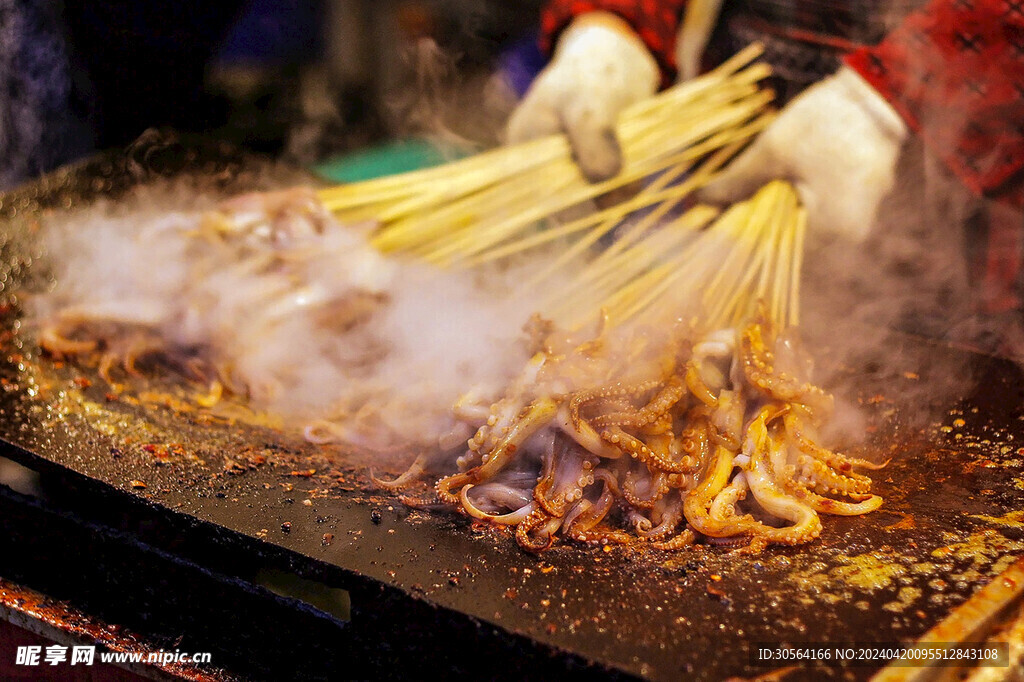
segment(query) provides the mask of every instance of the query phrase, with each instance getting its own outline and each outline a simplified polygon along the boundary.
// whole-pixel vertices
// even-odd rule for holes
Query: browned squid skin
[[[854,469],[878,467],[820,446],[815,440],[815,428],[831,408],[831,398],[818,387],[776,369],[773,348],[777,335],[773,326],[762,318],[730,336],[723,331],[692,347],[680,343],[664,351],[651,379],[609,380],[605,386],[553,393],[531,388],[528,381],[520,381],[491,409],[491,417],[469,442],[469,469],[437,481],[437,497],[452,505],[469,486],[493,479],[521,456],[542,462],[529,505],[503,516],[468,509],[475,517],[517,521],[515,540],[528,552],[547,550],[559,537],[585,542],[641,542],[660,550],[678,550],[700,541],[753,553],[773,544],[794,545],[813,541],[823,531],[819,514],[857,515],[875,510],[882,500],[871,492],[871,479]],[[570,362],[574,352],[560,345],[560,355],[537,362],[546,374],[534,383],[561,387],[572,383],[551,381],[561,364]],[[587,362],[605,368],[614,377],[612,362],[601,365],[604,341],[575,346]],[[531,440],[541,429],[555,429],[543,439]],[[537,440],[547,449],[537,455]]]
[[[648,541],[655,542],[662,541],[673,533],[684,519],[683,512],[683,494],[679,491],[671,491],[661,498],[658,503],[652,511],[652,516],[657,515],[657,526],[652,518],[647,520],[651,528],[643,528],[637,527],[637,534]]]
[[[528,551],[537,553],[542,552],[554,545],[555,538],[553,533],[548,533],[539,538],[533,537],[533,532],[539,527],[550,521],[554,517],[542,510],[535,510],[523,521],[516,527],[515,535],[518,545]]]
[[[571,537],[577,537],[585,536],[596,528],[610,511],[615,501],[615,496],[610,485],[603,484],[599,497],[593,502],[587,499],[581,500],[567,515],[563,523],[565,533]]]
[[[754,536],[745,534],[726,537],[707,537],[703,539],[704,543],[711,546],[734,549],[745,548],[755,553],[764,549],[768,544],[762,540],[758,540]]]
[[[803,455],[798,458],[798,480],[812,489],[831,494],[840,494],[848,496],[858,496],[868,494],[871,486],[870,479],[865,480],[842,475],[830,468],[822,462]]]
[[[660,381],[654,380],[632,384],[624,384],[620,382],[608,387],[580,391],[574,394],[570,401],[570,414],[574,425],[578,428],[582,420],[581,411],[594,404],[613,402],[645,394],[658,387]],[[630,409],[629,411],[609,411],[592,420],[591,426],[595,426],[600,423],[607,424],[627,424],[640,418],[639,411]]]
[[[66,336],[68,332],[60,329],[56,326],[48,326],[41,331],[39,338],[39,344],[44,351],[54,357],[60,358],[84,355],[98,350],[100,344],[98,340],[94,339],[79,341],[71,339]]]
[[[698,365],[692,360],[687,364],[684,381],[689,391],[699,400],[710,408],[714,408],[718,407],[718,396],[708,387],[700,373]]]
[[[640,496],[636,491],[637,478],[631,470],[627,472],[623,481],[621,489],[623,497],[628,504],[638,510],[652,509],[670,490],[667,473],[660,471],[653,472],[645,468],[649,490],[647,497]]]
[[[851,516],[864,514],[875,510],[881,505],[882,501],[881,497],[874,495],[865,495],[863,499],[858,502],[848,502],[835,499],[816,494],[800,483],[791,480],[783,482],[783,488],[791,495],[818,512]]]
[[[407,470],[394,479],[389,481],[376,477],[371,470],[370,475],[371,481],[376,485],[382,488],[395,492],[403,490],[409,487],[416,482],[425,471],[425,467],[427,459],[426,454],[421,454],[414,461]]]
[[[613,445],[621,448],[633,458],[654,468],[672,473],[689,473],[693,471],[694,464],[691,458],[685,457],[679,461],[673,461],[669,459],[666,453],[658,452],[642,440],[626,432],[620,427],[613,427],[601,433],[602,439]]]
[[[827,395],[822,389],[808,382],[801,382],[796,378],[785,373],[776,371],[774,364],[774,353],[767,347],[766,336],[774,343],[775,337],[774,326],[766,322],[748,325],[740,335],[740,357],[744,373],[748,382],[759,390],[773,399],[789,403],[821,406],[830,402]]]
[[[633,411],[598,415],[591,420],[592,425],[596,428],[615,426],[637,428],[644,428],[658,421],[662,421],[668,416],[668,412],[687,395],[686,386],[682,379],[675,375],[670,375],[660,388],[656,384],[646,389],[658,388],[657,392],[646,405]],[[645,391],[638,391],[638,394]]]
[[[50,356],[59,359],[77,359],[96,366],[98,375],[109,384],[115,385],[114,373],[115,367],[130,376],[140,376],[137,365],[140,358],[165,354],[169,350],[167,342],[161,338],[156,331],[133,321],[90,316],[86,311],[72,309],[64,311],[41,329],[38,340],[41,349]]]
[[[720,446],[715,451],[699,484],[687,494],[684,504],[684,513],[689,524],[698,532],[706,536],[724,537],[735,534],[736,530],[728,520],[712,518],[710,514],[710,508],[715,499],[727,487],[735,458],[733,453]]]
[[[743,468],[743,478],[738,476],[727,484],[724,484],[735,461],[727,447],[719,446],[705,482],[688,501],[688,519],[693,527],[704,534],[712,544],[724,544],[730,546],[745,546],[743,551],[757,553],[769,544],[798,544],[812,540],[821,532],[820,522],[814,510],[798,497],[785,495],[775,479],[787,480],[789,473],[778,468],[771,472],[770,454],[775,454],[773,441],[769,433],[769,426],[785,408],[769,405],[760,411],[749,427],[744,452],[750,459],[749,464]],[[793,522],[792,526],[778,528],[768,525],[748,514],[737,514],[736,503],[746,497],[749,492],[763,506],[785,520]]]
[[[545,458],[540,477],[533,491],[533,499],[545,511],[553,517],[563,517],[568,510],[568,506],[582,500],[583,490],[595,481],[593,470],[599,459],[584,453],[580,447],[562,434],[557,434],[555,444],[556,449]],[[569,458],[580,459],[580,472],[574,480],[570,480],[567,487],[556,490],[555,485],[559,470]]]
[[[659,550],[666,551],[676,551],[693,545],[698,537],[696,532],[691,528],[686,528],[680,533],[665,541],[658,541],[652,542],[652,547]]]
[[[791,545],[801,544],[815,539],[821,534],[822,526],[816,511],[803,501],[785,493],[783,486],[791,476],[784,466],[780,466],[774,461],[780,454],[780,441],[769,431],[773,407],[764,408],[751,425],[748,435],[749,451],[747,444],[744,451],[749,454],[750,460],[745,472],[748,483],[755,499],[768,513],[791,522],[792,525],[780,528],[771,527],[758,522],[754,529],[752,543],[762,542]]]
[[[465,485],[476,484],[490,479],[503,469],[514,457],[522,445],[534,434],[549,423],[556,415],[560,400],[552,397],[536,398],[521,411],[513,424],[503,430],[501,439],[497,441],[493,449],[482,454],[482,464],[467,471],[440,479],[435,486],[436,493],[442,501],[454,505],[458,502],[459,493]]]
[[[862,494],[867,492],[871,484],[871,480],[868,476],[855,472],[853,468],[882,469],[888,461],[880,465],[839,454],[821,446],[810,438],[806,432],[807,413],[803,410],[795,409],[787,417],[787,431],[801,453],[801,468],[811,470],[804,473],[804,477],[814,482],[821,487],[831,491],[846,494]],[[833,485],[828,485],[824,479],[831,481]]]

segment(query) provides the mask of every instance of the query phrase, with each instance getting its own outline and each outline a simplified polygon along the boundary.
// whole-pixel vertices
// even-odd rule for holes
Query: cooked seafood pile
[[[702,538],[714,543],[749,544],[755,551],[770,543],[796,544],[815,539],[822,529],[818,513],[857,515],[877,509],[882,499],[870,493],[871,480],[854,469],[879,467],[821,447],[815,431],[832,409],[831,397],[803,379],[808,364],[792,337],[780,332],[762,309],[757,319],[740,329],[724,329],[696,339],[681,329],[667,338],[650,329],[635,329],[625,336],[606,333],[577,345],[550,343],[533,357],[524,373],[499,402],[493,404],[459,462],[460,472],[436,481],[437,497],[480,520],[516,527],[516,539],[526,550],[543,551],[560,536],[582,541],[651,540],[660,548],[679,548]]]
[[[238,197],[204,210],[186,212],[148,208],[149,197],[114,214],[101,210],[67,218],[73,223],[44,226],[43,240],[55,268],[55,287],[30,301],[31,318],[38,327],[41,346],[50,354],[98,364],[101,375],[116,383],[135,371],[138,359],[157,360],[197,382],[198,404],[228,412],[237,403],[218,399],[231,395],[244,398],[253,410],[266,412],[317,441],[335,440],[390,453],[409,447],[438,448],[438,438],[454,432],[450,406],[468,388],[494,393],[528,356],[519,339],[531,305],[517,300],[510,283],[499,277],[482,283],[466,272],[444,273],[416,263],[396,264],[368,245],[366,230],[338,223],[306,188]]]
[[[203,403],[214,403],[224,392],[247,397],[252,405],[304,425],[311,441],[337,440],[383,450],[448,446],[459,431],[448,408],[462,392],[494,396],[528,357],[519,332],[533,311],[569,326],[573,316],[591,318],[604,297],[632,281],[653,291],[671,282],[665,258],[719,213],[706,205],[678,215],[685,199],[772,119],[766,107],[772,96],[757,86],[770,72],[765,65],[751,63],[760,51],[752,46],[710,74],[669,90],[623,114],[619,131],[628,162],[622,175],[592,186],[577,171],[565,140],[559,136],[497,149],[440,167],[317,191],[299,189],[237,198],[206,210],[179,210],[195,198],[178,196],[165,210],[77,218],[46,236],[55,266],[55,289],[34,301],[33,316],[41,327],[41,345],[53,354],[96,357],[105,376],[119,363],[132,372],[137,357],[157,355],[209,384]],[[627,233],[591,270],[592,282],[574,276],[596,242],[621,228]],[[631,199],[597,211],[590,200],[643,179],[647,184]],[[568,208],[583,216],[567,223],[560,219]],[[566,292],[557,302],[543,300],[552,292]],[[423,262],[451,265],[444,271]]]
[[[50,244],[59,267],[55,288],[34,302],[42,347],[56,356],[95,357],[105,377],[118,365],[131,372],[139,355],[157,355],[208,384],[198,403],[212,407],[225,391],[303,427],[309,440],[436,454],[455,472],[436,481],[436,497],[480,520],[514,527],[524,548],[542,550],[561,537],[590,541],[645,539],[669,549],[700,540],[759,547],[810,541],[821,532],[819,513],[862,515],[881,504],[863,470],[876,466],[820,446],[817,430],[831,415],[832,399],[809,381],[809,364],[796,344],[805,217],[792,186],[776,181],[726,211],[692,202],[692,195],[772,117],[757,83],[769,74],[751,47],[714,72],[638,105],[619,120],[627,158],[622,175],[596,186],[581,178],[559,136],[490,152],[440,168],[319,191],[295,190],[240,197],[206,211],[163,215],[127,229],[103,218],[94,229],[57,230]],[[384,486],[399,490],[424,477],[429,454],[422,454],[407,472]],[[639,181],[641,189],[609,206],[607,194]],[[98,252],[116,252],[120,268],[111,269]]]
[[[479,356],[468,357],[450,343],[459,335],[492,333],[508,309],[495,311],[493,291],[480,294],[492,314],[473,330],[455,327],[434,356],[414,353],[395,375],[385,368],[388,357],[399,351],[389,320],[397,306],[431,311],[406,329],[419,349],[438,312],[415,263],[384,260],[359,233],[339,226],[305,190],[241,197],[184,221],[156,221],[135,234],[145,253],[164,246],[160,257],[185,264],[153,279],[149,262],[122,283],[132,296],[118,298],[111,289],[75,286],[92,280],[77,272],[39,301],[42,346],[56,356],[94,356],[107,376],[118,363],[130,372],[139,354],[157,354],[211,383],[214,390],[199,402],[210,406],[222,390],[245,396],[258,407],[301,416],[309,439],[438,453],[459,470],[436,481],[436,497],[480,520],[514,527],[523,548],[541,551],[560,537],[586,541],[646,539],[665,549],[703,540],[761,548],[770,543],[796,544],[814,539],[821,531],[820,513],[852,515],[873,511],[882,502],[861,470],[876,466],[820,446],[816,429],[831,416],[832,399],[808,380],[809,362],[796,344],[804,219],[793,188],[774,182],[715,219],[700,206],[623,250],[608,249],[557,291],[589,290],[532,321],[532,359],[525,348],[505,336],[501,353],[486,339]],[[427,364],[483,365],[493,363],[487,373],[449,372],[450,390],[439,394]],[[315,386],[328,401],[295,405],[295,387]],[[403,488],[422,476],[425,455],[408,472],[386,487]],[[415,292],[404,305],[392,292],[398,278],[408,278]],[[297,342],[309,349],[302,362],[294,361]],[[531,300],[518,312],[526,320]]]
[[[559,537],[585,541],[649,540],[662,548],[677,548],[702,539],[715,543],[748,544],[754,552],[770,543],[797,544],[815,539],[822,529],[819,513],[857,515],[875,510],[883,500],[870,492],[871,479],[856,470],[878,467],[819,445],[818,428],[831,417],[833,398],[809,381],[810,361],[798,346],[799,278],[805,217],[793,189],[784,183],[770,183],[749,201],[736,205],[703,230],[694,231],[646,274],[614,287],[599,307],[599,333],[567,332],[552,324],[522,374],[492,406],[464,399],[456,408],[457,414],[478,429],[457,461],[459,472],[436,480],[436,497],[482,521],[515,527],[518,544],[531,551],[545,550]],[[590,267],[579,276],[598,289],[613,268]],[[387,486],[404,488],[421,473],[419,465]],[[578,305],[571,319],[586,320],[586,307]],[[626,257],[636,261],[635,248]]]

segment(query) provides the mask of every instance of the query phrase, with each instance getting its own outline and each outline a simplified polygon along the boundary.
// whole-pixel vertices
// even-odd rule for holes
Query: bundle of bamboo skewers
[[[773,95],[757,85],[771,73],[767,65],[752,63],[761,49],[752,45],[709,74],[669,89],[624,111],[616,128],[625,159],[621,174],[594,185],[585,180],[574,164],[568,143],[563,136],[552,136],[517,145],[502,147],[442,166],[321,190],[319,200],[343,222],[374,221],[378,226],[372,241],[382,252],[413,255],[441,265],[475,266],[531,249],[561,238],[577,236],[572,253],[585,249],[638,211],[653,207],[653,212],[636,231],[659,222],[723,165],[773,118],[766,108]],[[649,183],[633,198],[553,228],[538,230],[539,222],[643,179]]]
[[[759,84],[771,74],[768,65],[754,62],[762,50],[753,44],[710,73],[667,90],[622,112],[617,130],[625,161],[620,175],[595,185],[586,181],[575,166],[565,137],[555,136],[493,150],[439,167],[321,190],[319,200],[343,222],[373,221],[377,225],[371,243],[383,253],[417,258],[444,267],[468,268],[494,265],[521,255],[545,252],[538,270],[521,284],[524,291],[538,292],[538,312],[570,327],[586,323],[601,311],[614,323],[651,316],[658,309],[679,312],[687,308],[680,299],[700,290],[704,309],[696,313],[708,327],[738,324],[769,291],[789,290],[767,301],[773,318],[794,325],[797,321],[798,272],[803,239],[802,215],[794,195],[776,183],[749,203],[738,204],[723,214],[717,208],[695,203],[689,198],[774,118],[768,107],[773,95]],[[586,263],[566,288],[547,293],[543,285],[571,263]],[[773,269],[772,249],[784,251],[792,272]],[[792,277],[785,287],[769,285],[779,277]],[[639,187],[628,199],[621,199],[622,189]],[[618,199],[594,205],[613,191]]]
[[[693,229],[704,221],[707,207],[697,206],[660,230],[627,248],[615,244],[594,259],[573,280],[569,290],[546,299],[543,310],[552,317],[576,327],[600,312],[612,325],[634,322],[650,325],[685,316],[694,330],[708,332],[721,328],[738,326],[753,317],[757,305],[764,303],[769,318],[785,326],[799,325],[799,294],[806,215],[791,184],[777,180],[765,186],[749,200],[734,205],[704,229]],[[597,301],[589,307],[580,301]]]

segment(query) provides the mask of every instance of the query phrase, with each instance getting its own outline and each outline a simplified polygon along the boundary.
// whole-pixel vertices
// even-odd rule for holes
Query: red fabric
[[[905,20],[878,45],[848,54],[846,62],[872,84],[895,108],[933,151],[976,193],[991,197],[1012,208],[990,211],[984,262],[978,263],[980,310],[990,314],[1021,308],[1020,272],[1024,259],[1019,208],[1024,207],[1024,7],[1024,0],[933,0]]]
[[[999,314],[1022,308],[1022,303],[1019,279],[1024,263],[1024,235],[1021,228],[1021,215],[1015,208],[995,205],[989,210],[987,229],[987,243],[983,262],[976,266],[981,275],[979,286],[979,307],[984,313]]]
[[[1024,206],[1020,172],[1024,164],[1024,0],[933,0],[910,16],[878,45],[853,52],[845,60],[892,104],[907,122],[974,192],[1001,199],[1017,207]]]
[[[594,11],[605,11],[618,15],[631,25],[653,54],[661,69],[664,83],[669,85],[676,76],[675,51],[676,34],[687,0],[551,0],[542,12],[541,23],[541,48],[545,53],[550,54],[561,31],[577,16]]]

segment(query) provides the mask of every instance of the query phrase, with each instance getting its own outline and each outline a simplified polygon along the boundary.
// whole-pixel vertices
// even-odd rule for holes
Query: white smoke
[[[896,189],[883,203],[871,236],[863,243],[834,242],[826,244],[809,234],[803,279],[803,333],[809,351],[820,358],[818,381],[854,401],[883,395],[886,403],[909,406],[904,417],[926,423],[940,410],[946,410],[970,386],[969,355],[937,352],[935,345],[951,342],[975,313],[976,302],[967,255],[965,225],[978,203],[916,140],[909,144],[898,167]],[[860,426],[845,431],[853,434]]]
[[[55,286],[32,301],[32,317],[42,331],[58,329],[64,337],[103,337],[110,349],[130,354],[141,332],[144,340],[158,339],[162,349],[185,365],[192,356],[217,367],[226,384],[248,395],[254,407],[277,414],[296,427],[326,419],[330,429],[317,428],[314,433],[373,448],[392,450],[406,446],[435,444],[454,426],[450,407],[467,391],[493,401],[527,360],[522,328],[536,305],[517,293],[517,284],[529,274],[521,268],[451,271],[383,257],[368,245],[365,228],[340,225],[324,214],[316,216],[317,226],[289,214],[254,222],[244,234],[221,237],[211,232],[210,203],[182,212],[185,197],[166,189],[142,192],[133,200],[48,219],[41,235],[54,271]],[[250,208],[258,214],[262,198],[235,200],[232,209],[242,222]]]

